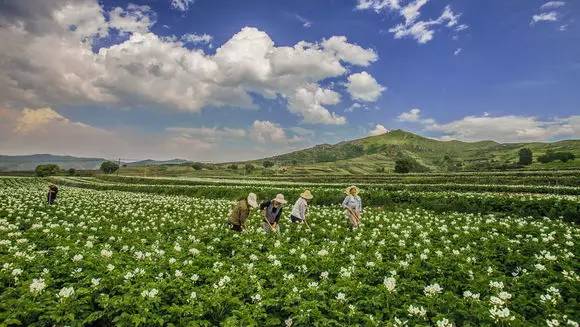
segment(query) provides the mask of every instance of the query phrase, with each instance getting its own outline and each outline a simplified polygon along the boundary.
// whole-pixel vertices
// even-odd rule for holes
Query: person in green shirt
[[[256,194],[252,193],[248,193],[250,194],[246,197],[238,200],[231,210],[230,216],[228,220],[232,230],[239,232],[243,231],[246,227],[246,222],[251,213],[251,209],[254,209],[258,207]]]

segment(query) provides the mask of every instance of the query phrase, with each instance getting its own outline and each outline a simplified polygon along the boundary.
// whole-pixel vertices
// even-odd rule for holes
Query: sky
[[[517,142],[580,139],[580,2],[535,0],[518,1],[420,0],[157,0],[153,1],[41,0],[1,0],[0,13],[0,155],[46,153],[128,160],[180,158],[205,162],[244,160],[280,154],[324,143],[334,143],[402,129],[442,140]]]

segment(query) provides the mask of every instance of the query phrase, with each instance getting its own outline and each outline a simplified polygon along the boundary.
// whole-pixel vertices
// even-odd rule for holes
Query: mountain
[[[421,169],[427,171],[484,170],[500,169],[512,166],[518,161],[518,151],[523,148],[528,148],[532,150],[534,157],[534,163],[527,167],[531,169],[557,169],[580,168],[580,140],[571,140],[548,143],[537,142],[529,143],[500,143],[492,141],[464,142],[455,140],[444,141],[428,138],[401,130],[394,130],[384,134],[350,141],[342,142],[334,145],[324,144],[307,149],[253,161],[249,162],[259,166],[265,161],[273,161],[277,167],[292,173],[375,173],[383,169],[387,172],[394,170],[395,160],[402,157],[409,158],[416,162]],[[563,163],[559,161],[546,164],[538,163],[536,158],[545,153],[549,150],[575,153],[577,159]]]
[[[190,163],[192,162],[187,160],[181,159],[174,159],[162,161],[160,161],[149,159],[145,159],[147,160],[138,161],[134,162],[126,163],[126,166],[130,167],[147,166],[151,166],[172,165],[180,165]]]
[[[24,155],[10,156],[0,155],[0,171],[31,171],[41,164],[56,164],[62,169],[67,169],[72,168],[82,170],[89,170],[98,169],[102,162],[106,161],[106,159],[100,158],[85,158],[69,156],[65,156],[45,154],[36,154],[32,155]]]

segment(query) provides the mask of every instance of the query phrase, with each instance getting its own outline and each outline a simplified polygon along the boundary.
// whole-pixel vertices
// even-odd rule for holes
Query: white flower
[[[489,310],[491,318],[493,319],[497,322],[501,320],[513,320],[516,318],[513,316],[511,316],[510,310],[506,307],[502,308],[494,307]]]
[[[190,300],[195,300],[197,297],[197,295],[195,291],[192,291],[190,294]]]
[[[318,255],[321,256],[325,256],[329,254],[329,252],[325,249],[320,249],[322,250],[318,251]]]
[[[293,323],[293,322],[292,318],[289,318],[285,320],[285,326],[287,327],[291,327]]]
[[[437,321],[436,324],[437,327],[452,327],[454,326],[452,322],[445,318],[442,319]]]
[[[78,254],[74,256],[72,260],[75,262],[81,261],[83,259],[83,255],[79,254]]]
[[[490,281],[489,285],[491,288],[495,288],[500,290],[503,289],[504,285],[503,282],[499,281],[499,282],[494,281]]]
[[[115,268],[115,266],[111,264],[108,264],[107,266],[107,270],[110,271],[114,270]]]
[[[419,306],[415,307],[417,306],[410,305],[408,308],[408,312],[410,316],[424,317],[426,315],[426,311],[423,307]]]
[[[31,283],[29,288],[31,293],[32,293],[35,295],[39,294],[40,293],[46,288],[46,284],[44,280],[45,279],[40,278],[38,279],[33,279],[32,283]]]
[[[316,288],[318,287],[318,283],[314,281],[313,281],[309,283],[308,286],[308,287],[312,288]]]
[[[328,279],[329,273],[326,271],[325,271],[321,273],[320,276],[321,279]]]
[[[63,287],[59,292],[57,295],[58,298],[62,300],[66,298],[68,298],[74,294],[74,288],[72,287]]]
[[[14,269],[13,269],[11,274],[13,275],[11,276],[18,276],[22,274],[23,270],[18,268]]]
[[[92,277],[91,282],[93,286],[98,286],[100,283],[100,278],[93,278]]]
[[[392,292],[395,291],[396,285],[396,279],[392,277],[385,277],[383,283],[388,292]]]
[[[176,270],[174,276],[175,274],[176,279],[177,278],[183,277],[183,273],[179,270]]]
[[[423,291],[426,296],[431,297],[442,292],[443,289],[439,284],[435,283],[436,284],[429,285],[425,287]]]
[[[113,254],[112,251],[106,249],[102,249],[100,253],[101,256],[103,257],[110,258],[112,255]]]
[[[195,282],[199,280],[199,276],[197,274],[193,274],[190,278],[193,282]]]
[[[256,294],[252,296],[251,297],[252,301],[255,303],[260,302],[262,298],[260,294],[258,294],[260,293]]]
[[[336,297],[337,300],[340,301],[344,301],[346,298],[345,294],[341,292],[339,292]]]
[[[141,292],[141,296],[144,298],[153,298],[157,296],[158,292],[158,290],[156,289],[153,289],[149,290],[144,290]]]

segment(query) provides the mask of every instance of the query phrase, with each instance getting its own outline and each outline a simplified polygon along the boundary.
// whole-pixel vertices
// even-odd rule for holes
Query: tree
[[[100,169],[102,171],[106,174],[111,174],[115,172],[119,169],[119,165],[111,161],[106,161],[101,164]]]
[[[274,166],[274,162],[272,161],[271,161],[265,160],[267,161],[263,161],[263,164],[262,162],[264,168],[268,168]]]
[[[195,162],[191,165],[194,170],[202,170],[204,167],[205,166],[201,163],[199,162]]]
[[[411,165],[410,160],[407,158],[400,158],[395,161],[395,172],[398,173],[406,173],[410,172],[411,168],[410,169]]]
[[[294,166],[296,166],[298,163],[299,162],[295,159],[291,161],[291,164]]]
[[[246,163],[244,167],[246,172],[247,173],[251,173],[255,168],[252,164],[248,163],[247,164]]]
[[[68,175],[73,176],[76,174],[76,169],[72,168],[71,168],[69,169],[68,170]]]
[[[40,177],[44,177],[57,174],[60,172],[60,168],[58,165],[54,164],[46,164],[44,165],[38,165],[35,170],[36,175]]]
[[[533,161],[533,155],[532,151],[528,148],[523,148],[518,151],[519,156],[519,160],[518,163],[521,165],[530,165]]]
[[[542,163],[548,163],[554,161],[559,160],[565,163],[566,162],[575,159],[575,155],[573,153],[569,152],[555,152],[552,150],[548,150],[545,154],[538,157],[538,161]]]
[[[238,165],[236,164],[230,164],[228,167],[228,169],[232,170],[236,170],[238,169]]]

